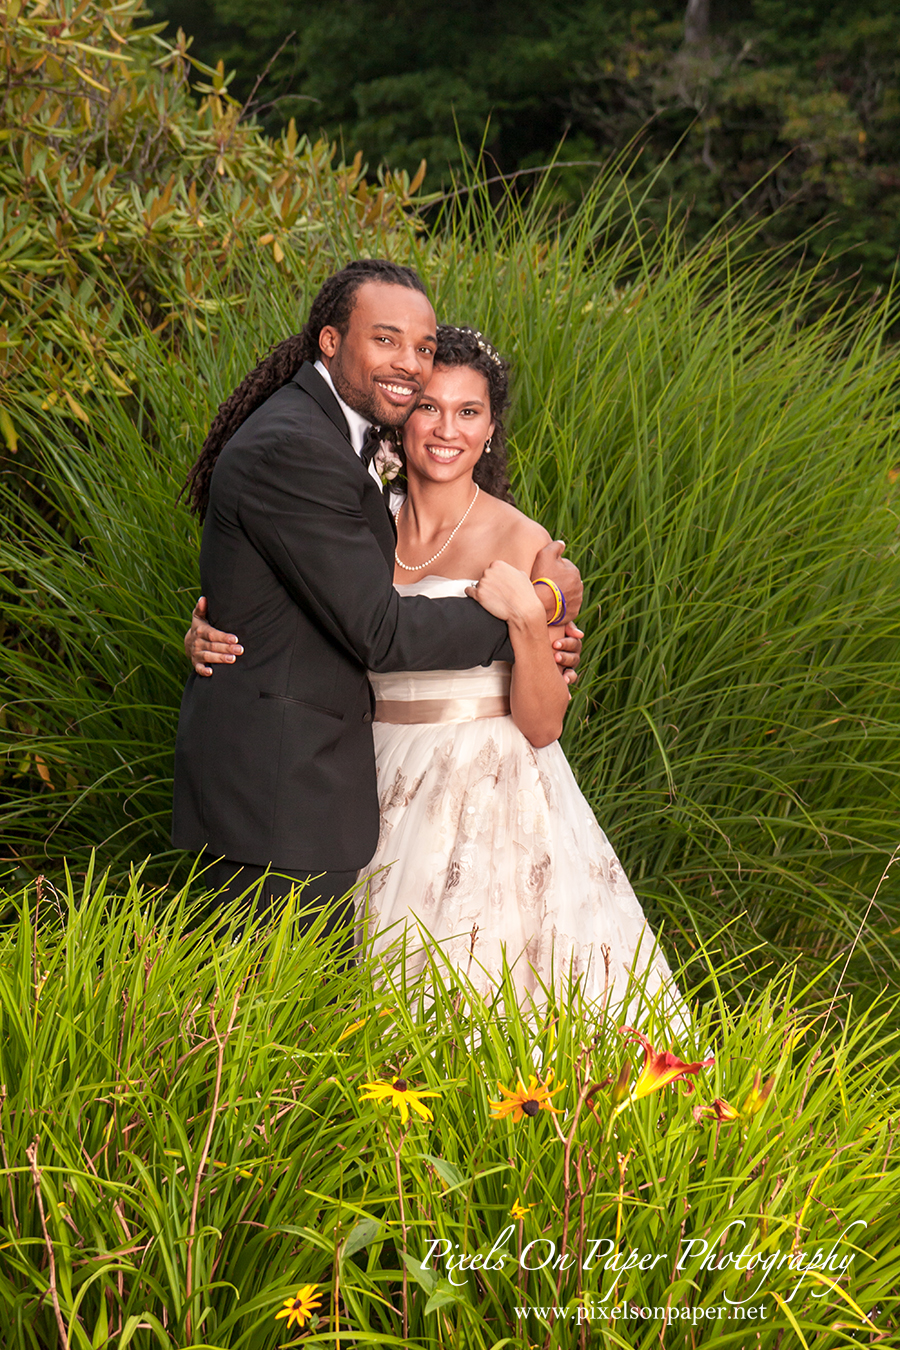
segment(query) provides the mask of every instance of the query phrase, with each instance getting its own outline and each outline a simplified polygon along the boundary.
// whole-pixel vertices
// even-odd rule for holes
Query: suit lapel
[[[305,362],[293,378],[294,382],[316,402],[345,440],[352,456],[371,483],[372,488],[376,487],[374,480],[353,448],[346,419],[332,390],[311,362]],[[389,502],[389,490],[383,488],[380,493],[388,519],[394,543],[397,537],[396,523]],[[384,551],[393,565],[393,547]],[[376,529],[376,538],[381,533]]]
[[[332,390],[310,361],[305,363],[292,379],[296,384],[311,396],[353,449],[348,426],[343,413]]]

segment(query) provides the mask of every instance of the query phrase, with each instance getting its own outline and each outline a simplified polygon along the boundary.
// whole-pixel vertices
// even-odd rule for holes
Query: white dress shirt
[[[327,368],[321,360],[316,360],[315,368],[327,383],[334,394],[347,422],[351,444],[357,456],[361,455],[364,439],[367,432],[372,424],[360,414],[346,404],[339,395]],[[370,473],[381,488],[381,479],[373,460],[368,467]]]

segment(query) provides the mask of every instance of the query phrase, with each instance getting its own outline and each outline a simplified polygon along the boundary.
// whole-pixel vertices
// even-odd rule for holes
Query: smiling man
[[[209,620],[215,627],[240,633],[246,655],[205,679],[192,674],[184,691],[177,738],[173,830],[174,845],[203,854],[206,886],[226,887],[223,900],[239,895],[271,869],[260,897],[261,911],[284,897],[292,885],[312,880],[303,898],[329,907],[329,927],[350,922],[352,908],[331,903],[346,893],[375,850],[379,821],[372,730],[373,698],[366,671],[460,669],[513,657],[506,627],[470,599],[399,598],[392,585],[395,527],[371,459],[378,441],[374,426],[402,426],[431,375],[437,322],[421,281],[412,270],[379,260],[359,260],[330,277],[316,297],[302,333],[278,345],[220,408],[186,486],[191,507],[205,520],[200,563]],[[534,575],[549,576],[577,603],[581,600],[578,573],[551,544]]]

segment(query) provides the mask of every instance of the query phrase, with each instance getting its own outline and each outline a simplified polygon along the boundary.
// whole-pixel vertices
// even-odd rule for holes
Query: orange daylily
[[[775,1085],[775,1075],[771,1076],[761,1088],[761,1071],[757,1070],[755,1074],[753,1084],[741,1108],[741,1115],[751,1117],[759,1112],[765,1104]]]
[[[693,1092],[693,1085],[687,1082],[685,1075],[696,1074],[700,1069],[714,1064],[714,1056],[702,1061],[687,1063],[681,1060],[670,1051],[656,1051],[645,1035],[631,1027],[623,1026],[618,1031],[629,1040],[638,1040],[644,1051],[644,1060],[641,1070],[627,1100],[636,1101],[670,1084],[680,1082],[688,1093]]]
[[[631,1072],[632,1065],[630,1060],[626,1059],[612,1088],[611,1095],[612,1105],[617,1106],[626,1100],[629,1094],[628,1089],[628,1084]]]

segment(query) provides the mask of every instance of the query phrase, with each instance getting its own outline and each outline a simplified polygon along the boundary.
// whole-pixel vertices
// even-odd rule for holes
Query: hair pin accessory
[[[473,335],[480,350],[493,362],[500,367],[503,364],[502,359],[497,351],[487,340],[480,331],[473,329],[467,329]]]

